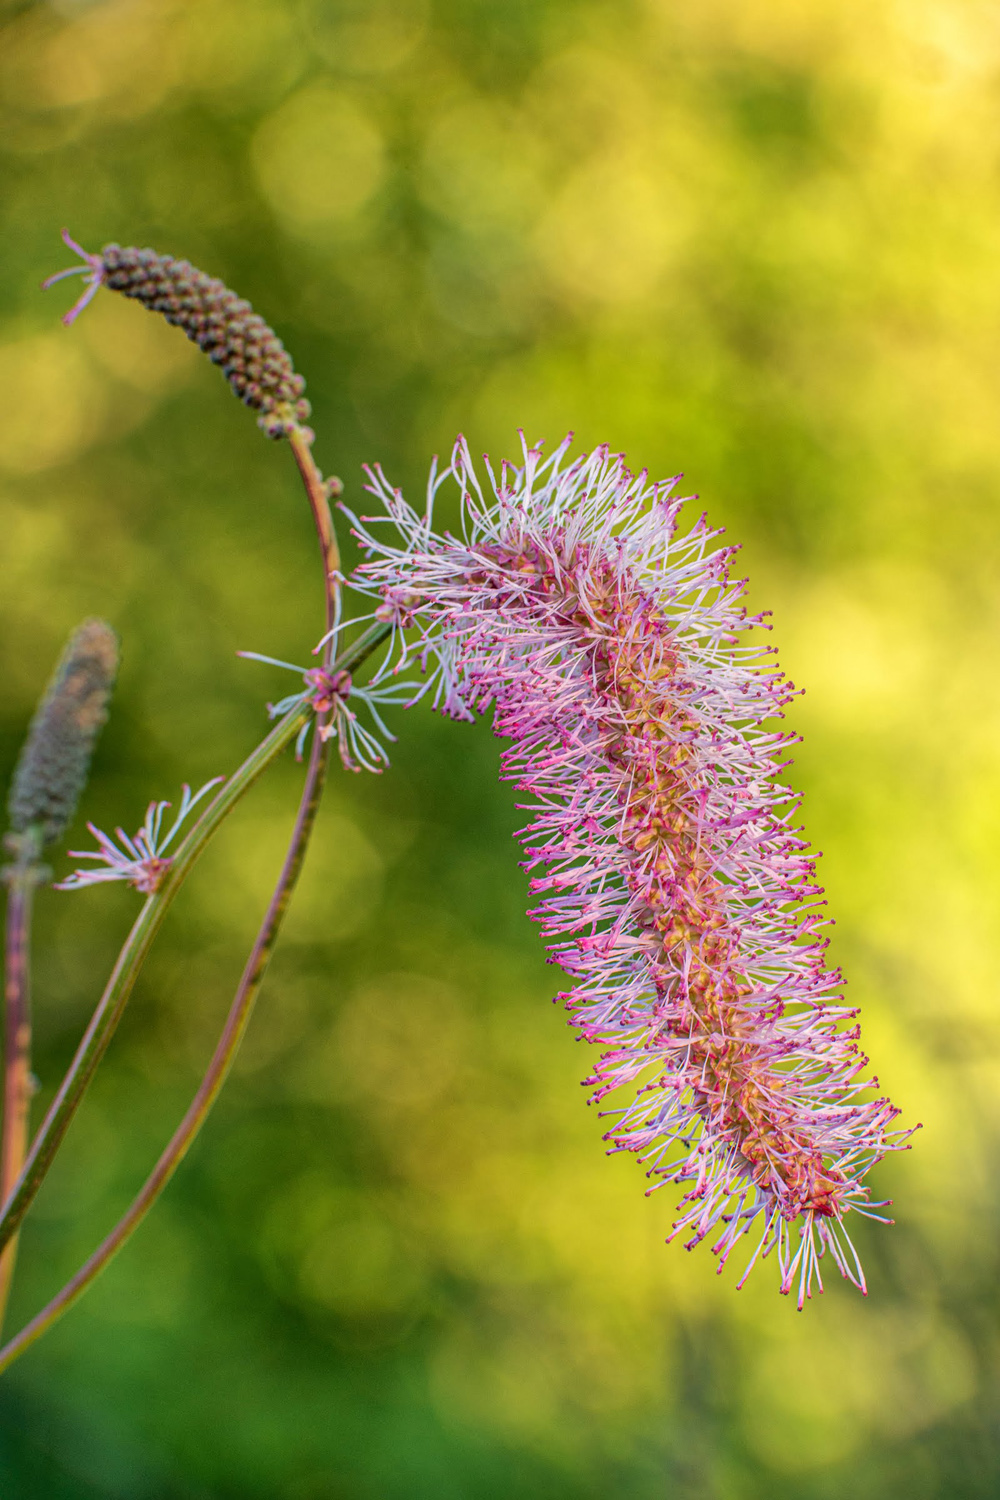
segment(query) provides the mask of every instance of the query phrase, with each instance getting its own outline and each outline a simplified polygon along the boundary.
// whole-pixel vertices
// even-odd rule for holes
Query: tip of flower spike
[[[102,256],[89,253],[72,238],[68,230],[63,228],[61,236],[65,245],[81,258],[83,264],[71,267],[55,273],[41,282],[41,289],[46,290],[58,282],[71,276],[82,275],[85,279],[85,289],[77,301],[60,320],[67,326],[71,325],[93,298],[104,282],[105,272]]]
[[[52,275],[42,285],[48,287],[67,276],[78,274],[84,276],[85,291],[62,320],[71,324],[101,286],[136,300],[183,330],[222,370],[237,398],[258,413],[258,424],[269,438],[303,436],[310,443],[313,436],[305,424],[310,413],[303,378],[295,372],[289,355],[275,333],[250,306],[216,278],[209,277],[188,262],[147,249],[107,243],[98,254],[89,254],[64,230],[62,239],[83,263]]]

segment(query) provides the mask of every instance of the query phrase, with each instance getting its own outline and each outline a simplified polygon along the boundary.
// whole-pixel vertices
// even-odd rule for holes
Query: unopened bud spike
[[[96,739],[107,718],[107,706],[117,672],[119,656],[117,636],[107,623],[99,619],[89,619],[73,633],[33,719],[12,780],[8,802],[11,830],[18,836],[36,828],[44,845],[57,841],[71,821],[86,781]]]

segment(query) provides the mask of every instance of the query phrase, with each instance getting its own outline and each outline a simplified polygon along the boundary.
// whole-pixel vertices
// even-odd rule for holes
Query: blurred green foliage
[[[0,1396],[0,1492],[14,1500],[451,1500],[660,1500],[880,1500],[994,1496],[1000,1487],[997,1157],[1000,1111],[997,491],[1000,480],[1000,21],[978,0],[66,0],[10,5],[0,13],[0,559],[1,739],[5,775],[62,640],[84,615],[105,615],[123,637],[122,678],[80,819],[137,827],[147,802],[234,767],[263,729],[263,704],[288,682],[233,655],[239,647],[302,660],[320,632],[322,606],[308,516],[284,445],[268,445],[195,350],[139,307],[102,294],[71,332],[57,323],[71,289],[36,290],[64,261],[63,223],[91,250],[112,239],[180,254],[227,280],[275,325],[310,383],[320,460],[361,501],[361,463],[376,459],[414,495],[458,428],[499,457],[527,436],[609,443],[658,476],[678,470],[744,550],[754,607],[771,607],[784,668],[810,690],[793,711],[805,739],[793,771],[838,923],[834,943],[884,1087],[924,1129],[913,1150],[876,1174],[899,1223],[862,1234],[871,1298],[837,1284],[799,1317],[764,1268],[738,1297],[707,1254],[662,1247],[672,1210],[628,1160],[606,1160],[577,1082],[587,1067],[558,1010],[509,836],[519,819],[490,734],[413,713],[382,779],[337,776],[245,1051],[211,1122],[152,1218],[81,1305],[5,1379]],[[289,759],[254,794],[187,888],[24,1237],[11,1326],[24,1320],[93,1247],[135,1190],[195,1088],[282,854],[301,772]],[[59,1078],[137,903],[130,891],[100,889],[39,899],[36,1000],[41,1107]]]

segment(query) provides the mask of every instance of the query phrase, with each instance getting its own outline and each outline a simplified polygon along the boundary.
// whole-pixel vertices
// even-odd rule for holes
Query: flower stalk
[[[148,896],[123,946],[104,991],[58,1091],[34,1139],[24,1167],[0,1215],[0,1250],[7,1244],[20,1225],[47,1172],[94,1073],[110,1043],[144,961],[175,897],[196,861],[226,817],[265,770],[296,736],[311,711],[304,704],[286,714],[223,786],[177,850],[157,890]]]
[[[204,1122],[223,1085],[250,1020],[251,1014],[303,861],[320,802],[330,755],[330,740],[317,733],[313,740],[306,780],[293,833],[280,876],[235,995],[222,1032],[195,1097],[169,1143],[132,1204],[100,1246],[55,1297],[0,1352],[1,1374],[77,1301],[141,1223],[180,1164]]]
[[[285,860],[218,1042],[193,1102],[132,1205],[90,1258],[40,1313],[0,1352],[0,1374],[73,1305],[134,1232],[173,1175],[202,1126],[225,1081],[245,1031],[306,854],[326,779],[332,740],[324,730],[333,710],[333,705],[320,709],[299,809]],[[157,873],[157,881],[121,953],[116,969],[36,1141],[31,1157],[18,1185],[19,1197],[0,1218],[0,1248],[9,1240],[31,1202],[119,1020],[142,963],[174,895],[214,831],[271,761],[306,728],[318,705],[306,691],[295,700],[277,726],[221,790],[174,855]],[[349,676],[391,633],[388,624],[376,622],[339,656],[334,655],[339,633],[339,555],[328,504],[330,485],[321,475],[311,453],[311,435],[296,426],[289,435],[313,514],[324,570],[326,621],[321,671],[330,680]]]
[[[13,1191],[0,1214],[0,1251],[16,1232],[35,1197],[91,1079],[114,1034],[143,963],[177,893],[206,846],[232,810],[262,774],[296,738],[314,712],[306,696],[302,695],[227,781],[180,844],[157,890],[148,897],[132,928],[68,1070],[36,1136]],[[386,639],[390,627],[377,622],[340,653],[334,664],[338,670],[354,670]]]
[[[7,886],[4,961],[4,1069],[2,1137],[0,1141],[0,1205],[5,1204],[22,1169],[28,1145],[30,1106],[34,1085],[31,1069],[30,945],[31,915],[35,887],[46,878],[46,868],[40,861],[42,833],[36,825],[10,840],[16,851],[15,862],[4,869],[3,879]],[[6,1311],[17,1254],[17,1237],[8,1242],[0,1255],[0,1328]]]

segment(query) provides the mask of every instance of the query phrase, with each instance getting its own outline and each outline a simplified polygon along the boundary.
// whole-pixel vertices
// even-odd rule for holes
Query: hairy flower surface
[[[368,477],[388,515],[353,521],[368,559],[355,573],[355,587],[377,599],[376,616],[399,627],[380,676],[392,677],[416,656],[437,707],[459,719],[493,707],[495,732],[508,740],[502,773],[530,796],[525,860],[551,956],[575,982],[562,997],[584,1036],[604,1049],[590,1079],[596,1099],[626,1089],[606,1137],[612,1149],[636,1152],[656,1182],[685,1186],[670,1238],[685,1232],[689,1248],[709,1236],[722,1265],[745,1232],[757,1235],[749,1264],[775,1250],[784,1293],[795,1289],[799,1307],[821,1281],[819,1261],[827,1250],[843,1275],[865,1291],[863,1272],[843,1221],[850,1210],[881,1218],[862,1180],[869,1167],[906,1138],[889,1127],[898,1112],[885,1098],[870,1098],[853,1012],[841,1004],[839,973],[826,967],[821,891],[795,817],[799,799],[778,780],[795,737],[774,726],[792,692],[767,650],[745,642],[744,583],[730,579],[731,548],[719,548],[703,517],[681,532],[673,482],[652,486],[603,448],[567,463],[568,438],[549,459],[525,444],[522,465],[492,471],[484,493],[462,439],[445,474],[431,474],[425,511],[417,514],[376,468]],[[462,536],[434,533],[432,508],[441,485],[452,480],[461,490]]]
[[[172,804],[168,800],[149,804],[143,825],[132,839],[119,827],[115,831],[118,842],[91,823],[86,826],[99,844],[95,851],[70,851],[71,857],[96,861],[95,868],[76,871],[54,887],[60,890],[70,890],[113,881],[126,881],[143,894],[152,894],[158,889],[173,858],[167,851],[190,812],[224,777],[216,777],[205,784],[193,795],[186,783],[182,789],[182,797],[176,818],[165,833],[163,827],[165,814]]]

